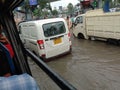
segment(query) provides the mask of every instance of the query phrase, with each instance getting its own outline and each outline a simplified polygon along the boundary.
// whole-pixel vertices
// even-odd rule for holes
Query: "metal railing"
[[[26,52],[29,57],[43,70],[56,84],[63,90],[77,90],[77,89],[65,80],[58,74],[53,71],[50,67],[48,67],[46,63],[41,60],[43,59],[41,59],[32,53],[30,50],[26,49]]]

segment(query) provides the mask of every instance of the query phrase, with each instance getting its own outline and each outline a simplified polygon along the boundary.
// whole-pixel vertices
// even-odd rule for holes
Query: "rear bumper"
[[[56,58],[58,58],[65,55],[70,54],[72,51],[72,47],[70,47],[69,51],[67,51],[58,55],[48,58],[43,57],[42,59],[46,62],[51,61]]]

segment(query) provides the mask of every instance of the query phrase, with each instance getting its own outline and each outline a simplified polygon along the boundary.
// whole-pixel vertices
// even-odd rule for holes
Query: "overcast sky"
[[[61,1],[52,2],[51,5],[54,10],[54,8],[55,6],[58,10],[59,6],[67,7],[68,4],[71,3],[74,5],[75,5],[80,2],[77,0],[59,0]]]

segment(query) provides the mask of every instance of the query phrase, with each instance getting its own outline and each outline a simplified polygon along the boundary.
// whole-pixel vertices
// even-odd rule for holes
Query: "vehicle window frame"
[[[59,22],[51,22],[51,23],[47,23],[42,25],[43,31],[45,37],[52,37],[52,36],[55,36],[60,34],[62,34],[66,32],[66,28],[65,25],[63,21],[59,21]],[[51,30],[51,28],[54,28],[54,29],[56,28],[57,31],[58,31],[58,32],[56,32],[54,31],[55,34],[51,34],[51,35],[46,35],[46,33],[45,32],[47,32],[47,34],[48,34],[48,31],[46,31],[44,26],[46,25],[47,26],[51,27],[49,28],[51,31],[50,33],[52,33],[53,30]],[[60,32],[61,29],[58,29],[58,25],[60,25],[60,23],[63,24],[62,26],[64,30],[63,30],[63,32]],[[50,25],[52,25],[50,26]],[[60,32],[60,33],[59,32]]]
[[[79,23],[83,23],[83,16],[80,16],[76,18],[76,22]]]

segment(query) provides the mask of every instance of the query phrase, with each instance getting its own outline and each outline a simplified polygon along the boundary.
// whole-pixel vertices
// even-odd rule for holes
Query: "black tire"
[[[119,40],[113,39],[107,39],[107,42],[108,44],[119,45]]]
[[[120,40],[118,40],[118,44],[120,47]]]
[[[80,33],[79,33],[77,37],[79,39],[84,39],[84,35]]]
[[[34,52],[36,51],[32,51],[37,57],[38,55]]]

